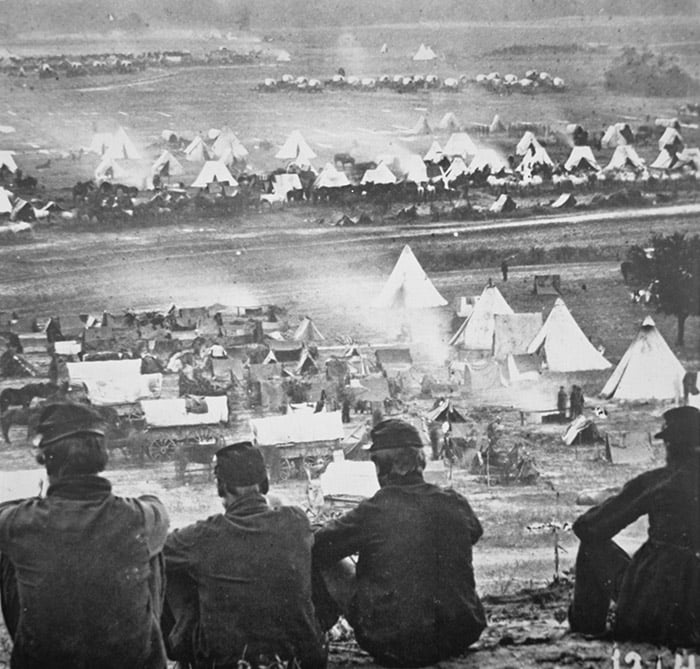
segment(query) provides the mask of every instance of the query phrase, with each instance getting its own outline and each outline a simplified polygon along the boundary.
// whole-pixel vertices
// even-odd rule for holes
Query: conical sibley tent
[[[437,126],[438,129],[444,130],[452,132],[458,132],[461,126],[461,125],[456,116],[453,112],[446,112],[440,121]]]
[[[605,171],[611,171],[627,169],[633,169],[640,170],[644,168],[645,164],[638,154],[634,147],[629,145],[623,144],[616,147],[609,163],[605,168]]]
[[[427,47],[422,43],[419,48],[412,58],[415,61],[424,61],[433,60],[437,57],[435,53],[430,46]]]
[[[325,166],[314,182],[314,188],[318,189],[323,188],[339,188],[346,187],[351,185],[345,172],[337,170],[337,169],[333,164],[329,162]]]
[[[540,330],[528,347],[527,352],[531,354],[543,351],[549,370],[555,372],[567,372],[608,369],[612,366],[593,345],[580,328],[561,298],[557,298],[551,312]]]
[[[446,305],[447,301],[440,295],[407,244],[403,250],[392,272],[380,293],[371,305],[376,308],[410,308],[417,309],[438,307]]]
[[[126,159],[133,160],[137,160],[141,158],[140,154],[124,129],[120,126],[113,136],[105,154],[115,160],[121,160]]]
[[[425,115],[421,115],[418,120],[415,126],[411,129],[410,134],[415,135],[424,135],[431,134],[432,130],[429,124]]]
[[[565,170],[569,172],[580,170],[587,170],[600,171],[600,167],[594,155],[590,146],[574,146],[564,166]]]
[[[485,350],[491,352],[493,348],[495,328],[495,314],[502,314],[510,315],[515,314],[495,285],[487,285],[484,289],[471,314],[462,324],[450,341],[450,345],[456,346],[470,350]]]
[[[438,141],[434,140],[431,145],[428,151],[423,158],[424,161],[429,162],[438,163],[444,158],[444,154],[440,145]]]
[[[216,183],[228,184],[230,186],[235,187],[239,185],[223,162],[219,161],[207,161],[202,168],[199,175],[191,185],[195,188],[206,188],[209,184]]]
[[[464,132],[458,132],[452,134],[445,145],[443,151],[446,156],[450,157],[459,156],[465,159],[469,156],[473,156],[477,154],[478,148],[474,142],[468,134]]]
[[[605,397],[631,401],[660,400],[670,400],[679,401],[683,394],[683,380],[685,370],[656,327],[652,318],[647,316],[643,322],[638,334],[625,353],[600,393]]]
[[[250,156],[248,151],[230,128],[224,128],[213,143],[212,147],[212,151],[215,157],[228,165],[237,162],[243,162]]]
[[[152,166],[151,171],[153,175],[157,174],[161,176],[179,176],[184,173],[184,169],[182,165],[168,150],[164,150],[160,157],[156,160]]]
[[[190,162],[204,162],[210,159],[210,153],[201,136],[196,136],[184,150],[186,160]]]
[[[301,341],[309,343],[312,342],[325,341],[325,337],[318,329],[309,317],[304,317],[294,334],[292,338],[296,341]]]
[[[280,160],[294,161],[300,164],[310,164],[311,160],[317,157],[299,131],[295,130],[290,134],[281,148],[278,152],[275,157]]]

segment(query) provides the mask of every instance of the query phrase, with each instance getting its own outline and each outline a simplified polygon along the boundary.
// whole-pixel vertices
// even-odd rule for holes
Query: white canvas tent
[[[481,148],[476,154],[468,166],[467,173],[471,175],[478,171],[482,171],[488,168],[491,174],[496,174],[504,170],[507,171],[510,169],[508,163],[496,150],[489,148]]]
[[[301,412],[292,412],[282,416],[272,416],[263,418],[251,419],[250,422],[257,444],[261,446],[341,440],[345,436],[340,411],[315,413]]]
[[[308,317],[304,317],[295,332],[292,338],[296,341],[311,342],[325,341],[325,336],[321,333],[312,320]]]
[[[105,154],[115,160],[121,160],[125,159],[132,160],[139,160],[141,156],[133,142],[128,136],[124,128],[120,126],[112,136],[109,145]]]
[[[318,189],[323,188],[341,188],[351,185],[349,180],[344,172],[340,171],[331,163],[327,163],[323,168],[321,172],[316,179],[314,183],[314,188]]]
[[[677,150],[683,148],[684,144],[682,137],[679,132],[673,127],[667,127],[659,139],[658,144],[659,150],[663,150],[669,145],[673,147]]]
[[[423,160],[426,162],[438,163],[443,159],[444,155],[442,148],[437,140],[434,140],[431,145],[426,154],[424,155]]]
[[[450,341],[450,345],[472,350],[492,351],[495,331],[495,314],[502,314],[510,315],[514,313],[496,286],[487,284],[475,305],[470,317],[465,319]]]
[[[16,152],[8,150],[0,151],[0,170],[4,167],[8,169],[13,175],[17,170],[17,165],[13,157]]]
[[[409,134],[416,135],[427,135],[432,133],[432,130],[429,124],[425,115],[421,115],[418,120],[415,126],[411,129]]]
[[[362,178],[361,183],[363,185],[367,184],[384,185],[389,185],[394,184],[398,181],[393,173],[385,163],[382,162],[378,164],[376,168],[366,170]]]
[[[593,345],[580,328],[561,298],[557,298],[551,311],[542,327],[529,345],[527,353],[543,353],[549,370],[555,372],[567,372],[608,369],[612,366]]]
[[[224,163],[220,161],[207,161],[202,168],[198,176],[192,184],[193,188],[204,188],[213,183],[220,183],[235,187],[239,185]]]
[[[162,384],[162,375],[158,374],[141,375],[141,360],[133,360],[105,361],[66,363],[70,382],[85,385],[91,402],[96,405],[103,406],[135,402],[141,398],[157,396],[160,392]]]
[[[685,370],[656,327],[652,317],[646,316],[638,333],[613,372],[601,392],[604,397],[630,401],[667,400],[679,401],[683,394],[683,380]]]
[[[405,180],[411,183],[420,184],[427,183],[429,180],[426,166],[423,160],[419,155],[413,154],[407,156],[401,161],[401,165],[405,173]]]
[[[148,180],[149,168],[141,163],[141,161],[122,160],[118,161],[105,154],[97,167],[95,171],[95,179],[100,182],[105,181],[113,181],[128,186],[132,186],[141,190],[145,189]]]
[[[501,120],[499,115],[495,114],[491,123],[489,126],[489,133],[494,134],[504,132],[508,130]]]
[[[544,147],[536,141],[530,144],[516,170],[525,176],[530,176],[536,166],[543,166],[554,167],[554,164]]]
[[[185,159],[190,162],[204,162],[211,159],[211,154],[205,143],[201,136],[197,135],[184,150]]]
[[[620,123],[609,125],[601,140],[601,146],[604,148],[616,148],[622,146],[628,145],[631,143],[627,138],[632,134],[628,124]]]
[[[224,128],[214,142],[211,148],[212,152],[216,158],[228,165],[238,162],[245,162],[249,155],[248,151],[240,141],[232,130],[228,128]]]
[[[419,48],[413,56],[411,60],[418,61],[428,61],[436,59],[437,57],[435,53],[430,46],[427,47],[422,43]]]
[[[468,168],[464,160],[458,156],[453,159],[444,176],[445,180],[449,183],[453,182],[460,176],[468,174]]]
[[[570,172],[578,170],[589,170],[600,171],[600,167],[594,155],[590,146],[574,146],[564,166],[565,170]]]
[[[474,156],[478,152],[478,148],[474,142],[468,134],[463,132],[459,132],[457,133],[453,133],[449,138],[443,149],[444,154],[449,157],[459,156],[466,160],[467,156]]]
[[[13,207],[10,198],[12,193],[0,186],[0,214],[8,213],[6,214],[12,213]]]
[[[291,161],[301,165],[310,165],[313,158],[314,160],[317,156],[310,147],[300,132],[295,129],[287,138],[285,142],[278,152],[275,157],[280,160]]]
[[[616,171],[628,169],[642,170],[645,166],[644,160],[642,160],[633,146],[626,144],[621,144],[616,147],[609,163],[605,168],[605,171]]]
[[[437,129],[444,130],[451,132],[458,132],[461,126],[456,116],[453,112],[446,112],[440,121],[437,125]]]
[[[179,176],[184,173],[184,169],[182,165],[168,150],[164,150],[162,153],[152,166],[151,171],[153,175],[168,176]]]
[[[537,146],[541,146],[540,142],[536,138],[536,137],[532,131],[526,131],[523,135],[516,146],[516,155],[524,156],[533,145]]]
[[[517,204],[508,193],[502,193],[493,204],[489,207],[489,211],[495,213],[500,213],[513,211],[517,208]]]
[[[418,309],[438,307],[446,305],[447,301],[441,296],[425,272],[408,245],[405,245],[399,258],[383,288],[371,305],[376,308],[401,308]]]
[[[88,152],[95,153],[100,156],[103,156],[108,150],[112,141],[112,133],[95,133],[87,150]]]

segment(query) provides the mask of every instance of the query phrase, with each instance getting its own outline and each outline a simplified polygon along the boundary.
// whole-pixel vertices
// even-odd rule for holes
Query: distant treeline
[[[3,0],[2,22],[21,32],[40,30],[62,32],[105,31],[116,28],[135,31],[155,27],[187,27],[196,26],[253,29],[264,31],[266,27],[277,29],[281,26],[297,27],[326,25],[331,26],[382,23],[408,23],[424,21],[498,21],[601,14],[630,16],[651,15],[695,15],[698,11],[698,0],[550,0],[402,0],[358,0],[342,3],[338,0],[197,0],[36,0]]]

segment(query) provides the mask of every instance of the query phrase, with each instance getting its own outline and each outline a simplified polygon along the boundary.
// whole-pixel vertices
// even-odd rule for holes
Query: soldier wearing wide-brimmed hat
[[[589,510],[576,520],[573,530],[581,542],[577,558],[574,596],[569,612],[571,631],[596,636],[601,635],[671,646],[700,647],[700,469],[700,413],[696,408],[686,406],[668,410],[663,414],[664,426],[654,437],[665,441],[667,466],[641,474],[627,483],[621,492]],[[649,518],[648,539],[631,559],[612,539],[617,533],[645,514]],[[614,624],[606,625],[611,600],[617,603]]]
[[[443,490],[424,481],[422,473],[426,463],[421,437],[415,428],[404,420],[388,419],[376,424],[371,433],[370,455],[375,465],[380,488],[377,493],[337,520],[333,520],[316,532],[314,548],[315,601],[324,627],[331,626],[342,612],[353,627],[359,645],[381,663],[393,666],[425,666],[460,654],[478,638],[486,623],[481,603],[476,593],[472,561],[472,547],[482,535],[482,529],[466,498],[452,490]],[[343,558],[359,554],[356,572]]]
[[[163,623],[170,658],[180,661],[180,666],[202,669],[237,669],[241,661],[252,667],[274,664],[276,656],[293,666],[309,669],[326,667],[326,654],[311,598],[311,546],[313,539],[310,525],[305,513],[297,507],[278,505],[272,508],[265,497],[270,486],[262,453],[249,442],[240,442],[219,450],[215,457],[215,473],[217,490],[226,511],[171,533],[165,547],[167,579],[166,608]]]
[[[44,669],[78,667],[165,669],[167,663],[159,623],[162,595],[162,569],[160,558],[168,527],[168,516],[156,497],[123,498],[113,495],[109,481],[98,475],[105,467],[108,459],[104,443],[104,427],[100,414],[86,404],[57,403],[46,406],[40,415],[35,442],[38,462],[46,467],[49,485],[45,499],[37,497],[3,504],[0,508],[0,540],[3,616],[14,643],[10,665],[16,669]]]

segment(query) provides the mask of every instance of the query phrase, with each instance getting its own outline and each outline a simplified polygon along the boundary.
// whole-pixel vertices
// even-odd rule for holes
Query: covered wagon
[[[256,443],[263,452],[273,480],[285,480],[296,475],[304,475],[306,470],[312,470],[324,467],[332,458],[333,450],[340,448],[344,433],[340,411],[329,412],[293,411],[285,415],[251,419],[250,423]]]

